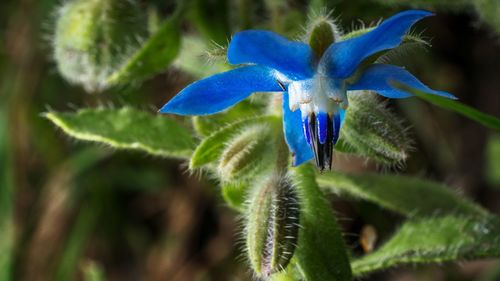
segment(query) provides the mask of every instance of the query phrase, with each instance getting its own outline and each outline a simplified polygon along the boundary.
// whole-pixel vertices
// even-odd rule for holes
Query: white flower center
[[[336,80],[317,74],[311,79],[291,82],[288,87],[290,111],[294,111],[300,108],[303,118],[312,114],[325,113],[332,113],[338,111],[339,107],[343,109],[347,109],[348,103],[345,84],[343,80]]]

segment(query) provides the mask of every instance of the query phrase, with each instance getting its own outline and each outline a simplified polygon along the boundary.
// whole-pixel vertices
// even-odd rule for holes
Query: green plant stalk
[[[331,209],[326,199],[316,183],[314,169],[310,164],[305,164],[293,169],[291,176],[298,190],[301,208],[299,238],[295,256],[298,265],[304,276],[307,281],[321,281],[325,280],[342,281],[347,281],[352,280],[352,274],[349,259],[343,239],[335,218]]]

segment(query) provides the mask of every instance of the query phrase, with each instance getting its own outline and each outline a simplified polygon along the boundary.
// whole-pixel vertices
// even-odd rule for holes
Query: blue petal
[[[396,47],[401,43],[403,37],[414,23],[423,18],[432,15],[430,12],[418,10],[411,10],[399,13],[386,20],[369,32],[360,36],[333,44],[327,49],[320,62],[320,71],[334,78],[347,78],[353,73],[361,62],[367,57],[380,51]]]
[[[227,56],[229,63],[234,64],[242,64],[251,63],[270,67],[277,70],[293,80],[300,80],[312,77],[314,73],[311,65],[312,61],[312,53],[311,48],[306,43],[291,41],[279,35],[269,31],[253,30],[238,32],[233,36],[229,45]]]
[[[182,115],[205,115],[219,112],[239,102],[255,92],[263,92],[282,91],[274,76],[274,70],[265,67],[255,66],[246,66],[211,76],[202,80],[196,81],[185,88],[178,94],[160,109],[160,113],[170,113]]]
[[[285,92],[283,96],[283,127],[286,141],[293,156],[293,161],[292,165],[297,166],[313,158],[313,153],[308,143],[307,142],[302,129],[302,119],[300,109],[293,112],[289,110],[289,95]]]
[[[447,98],[456,99],[455,95],[442,91],[432,90],[421,82],[410,73],[404,69],[398,66],[382,64],[374,64],[367,68],[361,75],[358,81],[353,84],[348,86],[348,90],[369,90],[374,91],[385,97],[392,98],[406,98],[412,96],[412,94],[395,87],[390,83],[394,82],[398,82],[415,89],[431,94],[442,96]]]

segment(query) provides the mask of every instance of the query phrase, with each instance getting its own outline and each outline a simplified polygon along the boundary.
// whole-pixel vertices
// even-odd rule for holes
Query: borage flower
[[[189,85],[165,105],[159,112],[186,115],[206,115],[222,111],[246,98],[254,92],[283,92],[283,122],[285,138],[293,157],[293,165],[300,165],[314,157],[319,169],[331,168],[333,148],[337,142],[348,105],[347,91],[369,90],[389,98],[406,98],[413,95],[395,87],[393,81],[430,94],[454,98],[450,93],[430,89],[403,68],[386,64],[371,64],[359,74],[354,74],[362,62],[370,56],[382,51],[397,47],[413,24],[423,18],[432,15],[429,11],[409,10],[395,15],[363,35],[340,41],[337,34],[333,33],[332,43],[322,49],[302,42],[291,41],[270,31],[252,30],[239,32],[233,36],[228,48],[227,59],[230,64],[244,66],[197,81]]]

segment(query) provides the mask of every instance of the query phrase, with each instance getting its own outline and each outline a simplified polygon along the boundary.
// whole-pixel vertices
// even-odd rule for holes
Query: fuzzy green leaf
[[[195,150],[191,158],[190,167],[191,169],[198,168],[204,165],[218,160],[224,150],[226,142],[227,142],[240,131],[243,127],[255,124],[261,124],[272,121],[277,118],[273,116],[261,116],[242,120],[226,126],[204,139]]]
[[[396,175],[379,175],[375,174],[353,175],[349,175],[333,172],[317,175],[318,184],[323,187],[337,193],[347,194],[353,197],[369,201],[388,209],[406,216],[413,217],[432,216],[438,214],[448,214],[453,213],[464,214],[472,216],[483,216],[487,214],[486,210],[453,192],[446,187],[438,183],[411,177]]]
[[[75,113],[69,113],[49,112],[44,115],[47,118],[69,135],[77,139],[102,143],[115,148],[141,150],[153,155],[178,158],[188,158],[193,150],[195,143],[189,131],[175,121],[164,116],[158,115],[154,116],[138,110],[127,107],[120,109],[82,109]]]
[[[385,243],[381,248],[370,254],[357,260],[352,263],[354,275],[359,276],[375,271],[401,265],[476,259],[490,257],[500,257],[500,221],[496,218],[486,216],[481,218],[474,217],[446,216],[414,220],[405,223],[390,240]]]
[[[314,169],[309,165],[302,165],[293,169],[291,175],[299,193],[301,214],[300,221],[299,239],[295,256],[299,267],[305,276],[306,281],[319,281],[328,280],[347,281],[351,280],[351,269],[343,239],[330,206],[315,181]]]
[[[178,20],[174,19],[166,20],[160,27],[156,33],[145,42],[141,48],[116,71],[107,78],[107,82],[110,84],[126,84],[131,81],[139,81],[150,77],[162,71],[164,71],[177,55],[180,47],[180,37]]]
[[[401,85],[397,85],[402,88],[412,93],[416,96],[433,104],[448,110],[450,110],[475,121],[487,127],[495,130],[500,131],[500,119],[491,115],[487,114],[454,100],[434,95],[428,94],[418,90],[410,88]]]

